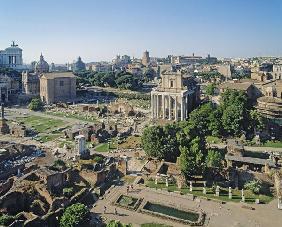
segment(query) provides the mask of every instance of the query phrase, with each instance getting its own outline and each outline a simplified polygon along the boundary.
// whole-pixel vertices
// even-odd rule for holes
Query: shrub
[[[111,220],[107,225],[106,227],[132,227],[132,225],[130,224],[124,224],[119,221],[115,220]]]
[[[0,225],[7,226],[11,224],[15,219],[15,217],[13,216],[8,215],[4,214],[3,213],[0,217]]]
[[[69,198],[74,195],[74,191],[73,187],[68,187],[70,188],[64,188],[63,191],[64,196],[68,197]]]
[[[43,110],[44,105],[40,98],[33,98],[28,106],[30,110],[36,111],[40,111]]]
[[[260,193],[262,186],[261,182],[257,180],[252,180],[254,181],[250,181],[244,184],[244,188],[248,190],[251,190],[253,193],[258,194]]]
[[[60,220],[60,227],[76,227],[86,225],[89,221],[89,210],[85,205],[80,203],[76,203],[65,209],[63,215]]]

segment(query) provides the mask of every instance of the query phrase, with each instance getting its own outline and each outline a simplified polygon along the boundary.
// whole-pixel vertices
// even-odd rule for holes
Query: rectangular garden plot
[[[141,212],[160,217],[161,218],[168,219],[195,226],[199,226],[203,225],[204,221],[204,213],[194,211],[190,210],[180,210],[173,207],[171,207],[164,205],[150,202],[146,202],[142,208],[140,210]]]

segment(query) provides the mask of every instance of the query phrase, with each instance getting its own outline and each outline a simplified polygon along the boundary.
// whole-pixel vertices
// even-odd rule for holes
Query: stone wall
[[[9,191],[10,188],[12,187],[14,180],[13,178],[9,178],[7,181],[0,183],[0,195],[2,195]]]

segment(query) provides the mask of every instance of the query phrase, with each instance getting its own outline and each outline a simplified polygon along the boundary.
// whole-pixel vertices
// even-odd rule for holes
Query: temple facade
[[[151,93],[151,114],[152,119],[164,119],[177,121],[180,120],[185,120],[188,116],[188,115],[195,107],[199,101],[199,88],[195,80],[191,77],[187,75],[184,75],[180,72],[166,72],[161,75],[161,81],[157,87]]]

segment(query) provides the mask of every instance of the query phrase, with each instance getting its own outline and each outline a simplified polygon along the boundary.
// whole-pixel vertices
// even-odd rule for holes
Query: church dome
[[[41,53],[40,59],[35,65],[35,72],[43,73],[44,72],[49,72],[49,65],[44,59],[43,55]]]
[[[85,70],[86,66],[85,68],[85,64],[81,59],[81,57],[78,57],[78,60],[75,62],[74,67],[74,71],[80,71]]]

